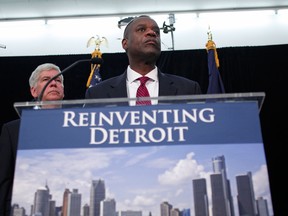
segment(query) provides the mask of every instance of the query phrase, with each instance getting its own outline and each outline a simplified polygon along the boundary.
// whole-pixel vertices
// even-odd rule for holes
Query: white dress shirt
[[[142,75],[131,69],[129,65],[128,67],[127,70],[127,81],[126,79],[127,92],[128,98],[136,98],[136,96],[137,90],[140,85],[140,81],[137,79],[143,76]],[[155,67],[155,68],[144,76],[151,78],[146,82],[146,86],[148,90],[150,97],[158,97],[159,95],[159,87],[158,74],[158,70],[156,66]],[[136,100],[131,100],[129,103],[129,105],[133,106],[136,104]],[[157,104],[159,102],[156,100],[151,100],[152,105],[153,104]]]

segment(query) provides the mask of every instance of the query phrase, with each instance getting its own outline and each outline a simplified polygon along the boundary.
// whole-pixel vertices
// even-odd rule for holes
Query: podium
[[[267,168],[259,118],[259,114],[266,94],[260,93],[247,93],[177,96],[150,98],[157,101],[157,105],[145,106],[129,106],[130,99],[125,98],[28,102],[16,102],[14,106],[21,119],[12,201],[33,214],[45,215],[52,211],[55,216],[61,211],[69,212],[73,211],[75,215],[84,215],[85,209],[93,210],[93,215],[109,214],[155,215],[164,216],[163,209],[167,208],[180,214],[196,215],[206,211],[215,216],[235,215],[250,212],[256,215],[260,210],[273,214]]]

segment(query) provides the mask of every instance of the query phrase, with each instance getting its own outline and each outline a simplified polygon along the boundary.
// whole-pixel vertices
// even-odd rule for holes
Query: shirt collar
[[[132,83],[133,82],[137,79],[141,77],[142,75],[133,70],[132,70],[130,66],[128,66],[127,71],[127,79],[128,83]],[[157,77],[158,69],[156,65],[155,68],[145,75],[146,76],[150,78],[150,79],[154,81],[158,81],[158,75]]]

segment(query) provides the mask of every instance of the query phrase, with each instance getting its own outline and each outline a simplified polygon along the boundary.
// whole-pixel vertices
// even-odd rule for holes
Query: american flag
[[[91,68],[91,72],[87,82],[86,86],[90,88],[91,87],[96,85],[102,81],[102,80],[100,72],[100,65],[99,65],[95,64],[97,65],[92,65]]]

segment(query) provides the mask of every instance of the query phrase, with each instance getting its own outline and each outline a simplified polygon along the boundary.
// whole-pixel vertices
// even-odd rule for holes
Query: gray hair
[[[36,87],[37,84],[39,80],[40,74],[44,71],[55,70],[61,73],[61,72],[60,68],[56,65],[51,63],[45,63],[40,65],[32,72],[32,73],[29,79],[29,83],[30,87]],[[60,77],[63,85],[64,79],[63,75],[60,75]]]

